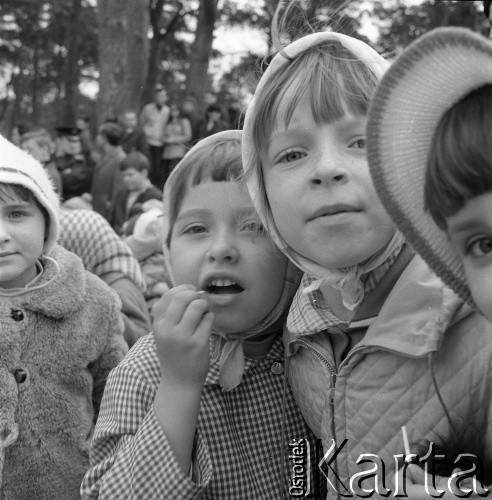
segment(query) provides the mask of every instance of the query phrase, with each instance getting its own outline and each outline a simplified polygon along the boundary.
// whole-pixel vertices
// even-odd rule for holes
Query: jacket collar
[[[439,349],[445,330],[452,324],[471,313],[472,309],[454,294],[428,267],[419,255],[415,255],[400,274],[378,313],[371,315],[369,309],[362,302],[360,309],[364,308],[368,317],[365,319],[356,314],[355,320],[346,327],[347,332],[369,325],[363,338],[354,349],[369,348],[373,347],[391,350],[410,356],[419,357]],[[295,352],[294,343],[302,337],[308,337],[320,331],[287,331],[284,338],[288,352]],[[375,290],[385,282],[384,278]]]
[[[86,289],[85,272],[82,262],[79,257],[56,244],[49,255],[58,263],[58,267],[51,260],[41,258],[44,270],[40,280],[36,283],[43,286],[13,298],[16,302],[19,301],[21,307],[34,312],[38,312],[53,318],[61,318],[77,310],[84,298]]]

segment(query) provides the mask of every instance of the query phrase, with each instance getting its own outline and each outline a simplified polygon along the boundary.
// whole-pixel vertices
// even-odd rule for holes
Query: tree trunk
[[[78,58],[80,31],[81,0],[72,0],[71,18],[68,33],[69,38],[67,42],[67,54],[64,71],[64,96],[62,104],[62,123],[68,125],[75,124],[76,118],[76,112],[78,92],[79,74]]]
[[[116,118],[124,111],[130,109],[138,111],[143,87],[146,77],[148,53],[148,31],[149,25],[147,0],[99,0],[98,6],[99,36],[99,49],[100,85],[97,114],[99,124],[108,118]]]
[[[35,125],[39,125],[39,61],[39,49],[36,41],[33,52],[33,67],[32,90],[32,120]]]
[[[154,92],[155,86],[159,83],[162,76],[161,71],[161,64],[165,47],[173,43],[177,25],[179,18],[184,14],[182,11],[183,6],[181,2],[177,2],[175,12],[165,27],[161,27],[162,22],[163,8],[164,0],[157,0],[154,6],[150,8],[150,23],[152,27],[153,36],[150,42],[150,49],[148,61],[148,67],[147,78],[142,97],[142,106],[154,100]]]
[[[217,6],[218,0],[200,0],[200,5],[197,23],[196,36],[191,48],[190,59],[190,64],[188,72],[186,86],[187,92],[196,96],[198,101],[199,109],[203,109],[203,103],[202,96],[211,88],[211,79],[208,73],[208,69],[212,48],[213,36],[217,11]]]

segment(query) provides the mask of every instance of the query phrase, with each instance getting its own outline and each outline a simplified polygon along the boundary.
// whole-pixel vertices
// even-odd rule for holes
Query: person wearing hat
[[[374,49],[356,38],[331,31],[319,31],[297,39],[277,52],[262,77],[245,114],[243,149],[243,162],[248,188],[262,222],[278,246],[305,273],[289,311],[284,338],[289,364],[289,383],[307,422],[323,443],[327,468],[329,499],[344,496],[386,496],[396,491],[397,455],[405,452],[401,426],[406,426],[410,451],[424,458],[432,441],[438,447],[455,441],[462,451],[484,458],[485,470],[492,464],[492,393],[490,384],[492,357],[492,325],[448,290],[404,238],[378,198],[366,158],[366,120],[372,96],[389,65]],[[392,131],[408,139],[398,113],[393,113]],[[361,456],[377,456],[377,472],[370,473],[375,464],[361,463]],[[386,138],[381,147],[400,153],[393,140]],[[406,164],[402,164],[397,176],[404,177]],[[420,145],[412,143],[412,153],[416,155]]]
[[[80,258],[57,245],[59,226],[59,201],[47,174],[39,162],[0,136],[0,335],[0,489],[4,498],[51,500],[55,498],[78,499],[80,483],[89,463],[89,444],[108,372],[121,361],[127,349],[122,333],[123,327],[119,312],[120,302],[111,288],[85,269]]]
[[[380,82],[371,105],[368,122],[368,156],[372,178],[382,203],[409,242],[447,286],[442,293],[453,290],[460,306],[455,316],[473,317],[476,308],[492,323],[492,41],[465,28],[447,27],[433,30],[409,45],[393,64]],[[480,361],[490,349],[490,340],[486,336],[469,355],[477,359],[476,371],[488,388],[483,410],[485,415],[491,404],[492,374],[489,361],[484,367]],[[483,448],[490,466],[490,451],[492,447],[491,430],[483,436]],[[468,346],[473,345],[476,334],[471,326],[461,334]],[[488,335],[490,330],[485,325],[481,328]]]
[[[80,196],[84,193],[90,190],[92,180],[93,170],[87,161],[83,153],[79,135],[80,129],[75,125],[66,124],[55,127],[58,136],[55,139],[55,148],[53,160],[61,176],[62,185],[63,199],[66,200],[76,196]]]
[[[54,143],[50,135],[46,129],[42,127],[35,127],[30,123],[19,123],[17,127],[19,135],[18,146],[36,159],[41,162],[48,174],[59,196],[62,197],[63,193],[62,179],[59,171],[53,159],[54,147]]]
[[[149,158],[151,165],[151,169],[149,172],[149,178],[152,184],[158,186],[160,185],[162,156],[164,140],[164,129],[169,119],[170,113],[170,109],[167,104],[168,100],[168,95],[166,90],[162,85],[158,84],[154,90],[154,101],[145,105],[140,114],[140,123],[143,129],[149,148]]]

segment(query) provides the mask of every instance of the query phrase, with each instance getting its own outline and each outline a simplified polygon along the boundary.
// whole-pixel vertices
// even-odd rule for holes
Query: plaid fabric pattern
[[[279,336],[267,356],[259,360],[247,359],[242,383],[233,391],[223,393],[219,385],[219,372],[217,364],[212,364],[203,391],[198,422],[192,475],[183,473],[177,463],[153,411],[153,404],[160,377],[160,369],[153,334],[141,338],[120,365],[111,372],[106,387],[91,449],[91,468],[86,475],[81,488],[82,499],[203,499],[239,499],[265,500],[290,498],[288,490],[293,464],[289,463],[287,444],[293,440],[303,438],[309,440],[311,451],[315,450],[315,442],[300,413],[289,388],[284,386],[284,375],[271,367],[278,363],[283,363],[283,346]]]
[[[305,294],[304,289],[314,282],[317,278],[305,273],[301,281],[301,283],[292,303],[287,320],[287,329],[291,334],[299,336],[309,335],[326,330],[331,327],[344,324],[329,308],[325,302],[321,290],[317,288]],[[402,246],[398,246],[379,267],[368,273],[364,283],[364,293],[367,294],[375,288],[377,284],[395,261],[402,249]]]
[[[119,272],[135,283],[142,292],[147,288],[138,262],[127,245],[116,233],[102,216],[92,210],[62,210],[60,216],[60,230],[58,243],[68,250],[78,255],[82,260],[85,268],[97,276],[102,276],[111,272]]]

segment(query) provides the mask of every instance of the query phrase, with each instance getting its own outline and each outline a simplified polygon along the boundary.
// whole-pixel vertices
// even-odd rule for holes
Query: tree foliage
[[[45,2],[34,0],[3,0],[0,4],[0,63],[4,85],[3,92],[0,96],[0,120],[11,125],[13,121],[28,120],[38,123],[51,122],[54,115],[60,116],[62,112],[62,104],[67,92],[75,68],[77,81],[85,68],[93,67],[97,62],[97,44],[94,38],[96,30],[95,8],[83,0],[80,3],[77,26],[82,26],[79,42],[75,47],[76,57],[71,60],[67,57],[70,48],[73,44],[73,36],[80,32],[73,29],[74,10],[72,1],[56,0]],[[72,64],[72,73],[67,67]]]
[[[1,0],[0,5],[0,122],[4,131],[10,129],[14,121],[29,120],[35,123],[50,126],[61,120],[67,120],[80,113],[87,114],[96,104],[80,93],[81,83],[96,82],[100,85],[98,121],[126,107],[138,108],[149,101],[156,83],[163,83],[171,95],[181,97],[187,93],[194,93],[199,101],[212,84],[209,68],[209,61],[220,54],[211,49],[217,27],[249,27],[264,35],[270,48],[267,54],[246,54],[231,71],[224,74],[217,90],[225,100],[245,100],[253,90],[273,51],[270,27],[279,0],[97,0],[71,0]],[[396,54],[419,36],[437,26],[448,25],[464,26],[488,34],[488,24],[483,12],[483,2],[422,0],[421,4],[402,0],[299,0],[298,14],[282,35],[286,40],[299,36],[308,22],[314,29],[327,26],[364,40],[362,19],[369,17],[378,28],[381,36],[373,43],[379,52],[390,56]],[[113,21],[103,13],[112,11]]]
[[[379,0],[374,2],[371,14],[379,29],[379,39],[376,44],[376,49],[381,53],[391,57],[396,55],[400,52],[409,44],[423,34],[434,28],[442,26],[459,26],[468,28],[484,34],[488,23],[483,13],[483,1],[457,1],[425,0],[418,4],[408,4],[401,0],[383,1]]]

